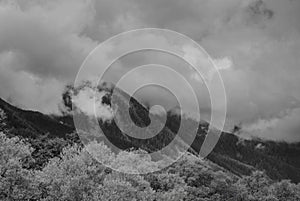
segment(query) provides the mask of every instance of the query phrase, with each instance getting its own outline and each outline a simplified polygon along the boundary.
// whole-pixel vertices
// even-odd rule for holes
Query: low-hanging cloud
[[[298,122],[300,115],[298,111],[300,107],[300,67],[299,53],[300,49],[300,5],[300,1],[262,0],[230,0],[226,1],[218,0],[193,0],[189,1],[175,0],[118,0],[114,1],[102,0],[96,1],[90,0],[84,1],[57,0],[49,2],[39,1],[0,1],[0,96],[26,108],[35,109],[45,112],[58,112],[57,105],[60,101],[60,96],[66,84],[72,82],[83,60],[93,48],[106,39],[115,34],[132,29],[147,27],[154,27],[171,29],[186,34],[204,47],[217,63],[224,81],[228,100],[228,117],[235,123],[241,123],[245,131],[259,137],[270,139],[294,141],[300,139]],[[195,81],[200,81],[199,77],[194,77]]]
[[[114,114],[113,110],[110,106],[103,103],[103,97],[108,94],[107,93],[106,91],[101,91],[95,94],[95,89],[87,86],[83,88],[76,94],[74,94],[70,97],[72,98],[72,103],[82,112],[86,115],[89,116],[93,116],[96,114],[97,118],[98,118],[104,121],[109,121],[113,119],[114,118]]]

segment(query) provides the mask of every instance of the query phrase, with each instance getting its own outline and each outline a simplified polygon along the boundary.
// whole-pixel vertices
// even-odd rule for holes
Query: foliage
[[[90,201],[97,200],[112,201],[116,200],[127,201],[135,200],[154,201],[176,200],[195,201],[216,201],[220,200],[243,201],[278,201],[283,200],[296,201],[300,200],[300,186],[285,180],[279,182],[275,182],[269,178],[262,172],[255,172],[250,176],[238,177],[217,166],[206,160],[202,160],[190,154],[188,154],[171,166],[161,171],[145,175],[131,174],[124,174],[106,167],[99,163],[90,155],[98,153],[95,158],[110,161],[115,167],[132,168],[136,171],[143,171],[149,166],[156,169],[158,165],[147,158],[144,159],[145,163],[141,164],[137,164],[137,155],[132,152],[123,152],[119,154],[113,154],[105,145],[95,143],[85,147],[78,145],[69,145],[63,149],[59,157],[54,157],[40,170],[31,170],[26,166],[32,158],[33,149],[26,143],[18,138],[8,138],[1,132],[0,137],[0,199],[9,201],[14,200],[72,201]]]
[[[34,172],[26,169],[22,164],[31,159],[31,155],[32,149],[26,144],[18,138],[13,138],[9,139],[2,133],[0,133],[0,200],[26,200],[35,198],[36,195],[34,190],[36,182],[34,180]]]
[[[0,108],[0,131],[4,130],[6,126],[6,123],[7,117],[4,111]]]

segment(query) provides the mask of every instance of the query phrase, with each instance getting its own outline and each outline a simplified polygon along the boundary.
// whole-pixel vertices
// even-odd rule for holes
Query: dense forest
[[[11,129],[7,129],[6,116],[2,110],[0,125],[2,131],[0,135],[0,199],[5,201],[18,200],[51,200],[55,201],[78,200],[102,200],[106,201],[125,200],[147,200],[160,201],[168,200],[215,201],[222,200],[243,201],[254,200],[261,201],[300,200],[300,184],[296,185],[287,180],[275,181],[269,178],[264,172],[254,170],[250,176],[238,176],[213,163],[206,159],[201,159],[192,154],[188,153],[173,165],[158,172],[142,175],[133,175],[117,172],[102,165],[91,156],[89,149],[96,151],[116,165],[124,168],[135,169],[138,173],[150,167],[156,166],[155,162],[148,160],[141,164],[128,150],[115,155],[104,144],[98,143],[83,147],[79,142],[75,134],[70,134],[66,139],[44,136],[34,139],[23,137],[14,137],[9,133]]]
[[[161,171],[144,175],[131,175],[120,173],[105,167],[91,157],[88,151],[89,146],[83,148],[76,144],[65,147],[59,156],[53,158],[48,161],[45,166],[39,169],[30,168],[30,164],[35,162],[32,154],[34,150],[29,144],[17,137],[9,138],[1,132],[0,137],[0,196],[1,200],[51,200],[55,201],[78,200],[99,200],[110,201],[121,200],[150,200],[163,201],[167,200],[216,201],[220,200],[271,201],[287,200],[292,201],[300,200],[300,184],[296,185],[287,180],[275,182],[269,178],[262,172],[257,171],[253,172],[251,176],[245,176],[239,177],[229,173],[221,168],[206,160],[202,160],[188,153],[176,163],[169,167]],[[146,161],[142,164],[135,164],[136,160],[130,152],[119,153],[123,155],[120,157],[110,152],[102,143],[90,145],[105,157],[109,158],[112,162],[125,168],[135,168],[137,172],[156,164],[151,161]]]
[[[112,141],[120,143],[125,149],[117,154],[111,151],[107,146],[100,142],[96,142],[83,146],[77,134],[74,130],[71,119],[67,116],[49,116],[36,112],[21,110],[1,100],[0,109],[0,200],[8,201],[15,200],[47,200],[59,201],[84,200],[88,201],[97,200],[110,201],[121,200],[137,200],[162,201],[166,200],[205,201],[295,201],[300,201],[300,184],[296,181],[299,173],[297,157],[298,144],[289,144],[270,142],[265,142],[258,140],[245,140],[241,141],[234,135],[227,133],[223,133],[219,142],[214,151],[205,159],[201,159],[195,153],[203,140],[207,125],[201,123],[196,138],[190,149],[179,161],[168,167],[153,173],[139,174],[150,168],[155,168],[160,165],[149,158],[143,158],[143,163],[134,152],[147,151],[157,148],[153,146],[172,138],[177,129],[180,117],[172,115],[168,118],[162,135],[152,143],[143,143],[132,139],[126,140],[123,133],[118,130],[113,122],[109,124],[101,122],[103,130],[114,135],[108,135]],[[147,110],[133,100],[132,117],[138,124],[146,124],[148,115]],[[125,174],[107,167],[95,160],[95,155],[91,155],[91,151],[104,160],[109,160],[114,166],[133,171],[138,174]],[[192,123],[191,119],[182,119]],[[135,149],[126,149],[128,147],[135,147]],[[294,181],[287,180],[294,177]]]

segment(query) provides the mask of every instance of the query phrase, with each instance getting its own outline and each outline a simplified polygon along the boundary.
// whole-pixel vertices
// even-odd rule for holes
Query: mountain
[[[207,158],[215,163],[240,176],[243,175],[248,175],[255,170],[261,170],[266,172],[269,177],[275,180],[289,179],[296,183],[300,182],[300,143],[289,143],[283,142],[267,141],[260,139],[253,139],[249,140],[241,138],[233,133],[223,132],[214,150],[209,154]],[[196,138],[191,146],[196,152],[199,152],[205,136],[207,132],[209,125],[208,123],[201,123],[199,127]],[[169,117],[170,121],[166,125],[173,131],[175,131],[180,123],[180,116],[173,114],[172,118]],[[191,119],[183,119],[183,121],[194,121]]]
[[[23,110],[12,105],[0,98],[0,109],[5,113],[6,117],[5,129],[8,129],[11,135],[18,136],[34,138],[38,137],[42,135],[49,134],[50,137],[65,137],[66,133],[70,133],[74,131],[74,129],[72,126],[66,125],[58,121],[54,118],[48,115],[45,115],[39,112],[26,110]]]
[[[213,152],[209,154],[208,159],[237,175],[249,175],[255,170],[264,170],[268,176],[276,180],[289,179],[295,182],[300,182],[300,143],[289,144],[284,142],[265,141],[260,139],[255,139],[249,140],[243,139],[232,133],[223,132]],[[189,129],[194,127],[194,125],[198,125],[197,135],[190,148],[189,151],[193,153],[199,153],[200,149],[208,130],[209,124],[205,122],[199,123],[190,118],[184,117],[172,112],[168,112],[166,123],[160,133],[154,137],[146,140],[138,140],[127,135],[119,130],[114,121],[110,123],[101,126],[107,136],[115,145],[119,139],[124,139],[121,141],[129,143],[123,148],[134,147],[142,148],[150,152],[154,151],[163,147],[175,138],[179,128],[180,122],[184,122],[185,127],[184,129],[186,136],[191,136],[194,130]],[[149,114],[149,110],[133,98],[131,98],[125,93],[117,89],[116,97],[118,106],[120,106],[130,99],[130,107],[129,112],[133,121],[136,125],[143,126],[149,125],[149,118],[157,120],[162,119],[156,115]],[[108,93],[107,100],[110,100],[110,93]]]
[[[264,170],[268,176],[274,180],[289,179],[296,183],[300,182],[300,143],[289,144],[284,142],[280,142],[266,141],[258,139],[248,140],[243,139],[234,134],[223,132],[216,146],[213,151],[207,158],[214,163],[226,169],[237,176],[249,175],[256,170]],[[10,129],[12,135],[16,135],[26,137],[35,137],[48,133],[48,137],[54,137],[65,138],[68,133],[73,133],[74,129],[73,121],[71,116],[51,116],[36,112],[23,110],[13,106],[0,99],[0,107],[7,116],[6,122],[6,127]],[[194,120],[186,117],[182,117],[176,113],[168,112],[165,126],[162,124],[162,130],[155,136],[149,139],[138,139],[130,136],[120,130],[114,120],[110,121],[105,121],[99,120],[99,124],[104,134],[111,143],[122,149],[140,148],[149,152],[153,152],[159,150],[167,145],[174,139],[179,128],[180,122],[184,122],[187,125],[194,125],[199,123]],[[128,100],[130,104],[129,114],[135,124],[141,127],[147,127],[153,119],[159,124],[164,120],[158,115],[150,114],[148,109],[136,100],[124,92],[118,89],[114,89],[116,96],[116,103],[121,108]],[[208,123],[202,121],[198,127],[196,138],[189,149],[191,153],[196,154],[199,152],[208,130]],[[102,99],[103,104],[111,107],[111,90],[104,89],[107,93]],[[187,126],[186,131],[187,136],[191,135],[192,131]],[[147,135],[153,131],[149,129],[143,134]],[[70,101],[73,98],[69,97]]]

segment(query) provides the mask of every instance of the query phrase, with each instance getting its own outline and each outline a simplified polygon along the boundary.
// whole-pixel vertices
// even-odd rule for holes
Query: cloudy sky
[[[228,117],[237,124],[241,124],[245,133],[269,139],[292,141],[300,141],[300,30],[300,0],[188,0],[76,0],[54,0],[48,1],[42,0],[14,1],[0,0],[0,96],[14,104],[24,108],[37,110],[48,113],[58,112],[58,105],[61,101],[61,94],[66,84],[72,83],[81,64],[90,51],[103,41],[116,34],[133,29],[151,27],[170,29],[184,34],[196,41],[207,51],[214,60],[219,68],[225,84],[228,102]]]

